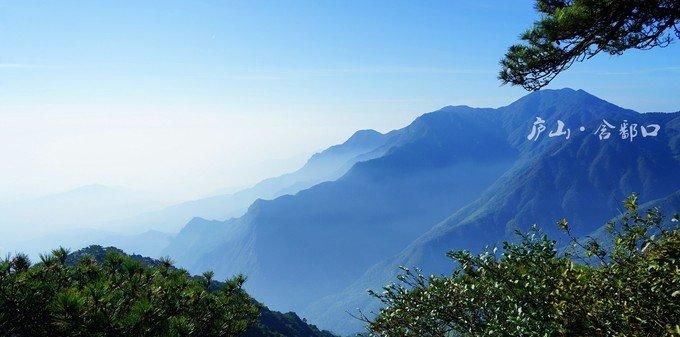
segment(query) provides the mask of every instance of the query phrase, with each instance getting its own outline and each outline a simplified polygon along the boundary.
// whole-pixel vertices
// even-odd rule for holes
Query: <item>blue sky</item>
[[[384,131],[403,126],[418,115],[451,104],[498,107],[527,94],[522,89],[500,85],[496,77],[498,62],[508,47],[536,18],[531,1],[389,1],[0,1],[0,128],[0,155],[11,162],[1,169],[0,196],[46,193],[94,182],[157,191],[180,198],[197,196],[229,186],[242,186],[299,165],[307,154],[347,138],[355,129],[372,128]],[[676,43],[667,49],[628,53],[620,57],[602,56],[583,64],[577,64],[550,86],[580,88],[619,105],[641,111],[668,111],[680,109],[680,50]]]

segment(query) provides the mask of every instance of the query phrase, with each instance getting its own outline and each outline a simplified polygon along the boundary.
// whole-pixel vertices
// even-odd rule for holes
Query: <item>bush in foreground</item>
[[[667,226],[657,208],[639,214],[637,199],[634,195],[626,200],[627,213],[616,223],[609,223],[606,227],[612,239],[610,243],[593,239],[579,240],[571,236],[567,221],[563,220],[557,223],[570,237],[573,249],[561,252],[553,241],[534,228],[527,234],[518,233],[521,239],[516,243],[505,243],[501,252],[494,250],[475,255],[461,250],[447,254],[459,265],[451,276],[423,276],[418,270],[413,271],[403,268],[405,272],[399,277],[401,283],[386,286],[383,293],[370,292],[385,305],[374,319],[365,318],[373,335],[388,337],[461,336],[663,336],[680,335],[680,233],[677,213]]]

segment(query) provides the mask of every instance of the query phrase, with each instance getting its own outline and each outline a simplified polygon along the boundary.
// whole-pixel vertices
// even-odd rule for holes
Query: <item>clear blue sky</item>
[[[505,51],[536,18],[531,1],[386,1],[0,1],[0,128],[0,156],[12,162],[1,169],[0,195],[42,193],[89,183],[113,184],[166,192],[181,197],[203,194],[227,186],[239,186],[298,165],[305,154],[342,140],[358,128],[373,128],[384,131],[405,125],[415,116],[452,103],[494,107],[504,105],[525,94],[521,89],[501,85],[496,78],[498,63]],[[676,44],[663,50],[629,53],[620,57],[603,56],[575,66],[557,79],[551,87],[578,87],[622,106],[642,111],[680,110],[680,50]]]

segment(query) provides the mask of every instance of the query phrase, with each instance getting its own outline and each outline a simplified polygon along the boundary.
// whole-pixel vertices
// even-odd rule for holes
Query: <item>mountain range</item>
[[[508,169],[519,153],[506,144],[497,129],[483,127],[487,111],[460,107],[446,107],[442,113],[423,116],[406,128],[384,135],[385,144],[365,156],[381,151],[381,156],[359,162],[339,179],[319,184],[293,195],[287,195],[271,200],[259,200],[252,204],[244,216],[222,222],[195,218],[183,228],[164,252],[192,271],[212,269],[220,276],[242,272],[250,276],[249,292],[273,306],[287,310],[299,308],[319,297],[340,290],[374,263],[395,253],[447,215],[470,202]]]
[[[35,257],[47,248],[59,245],[81,247],[89,243],[106,241],[110,244],[122,244],[127,248],[138,247],[145,252],[155,251],[168,244],[167,234],[152,232],[142,236],[146,238],[143,247],[133,242],[138,239],[128,235],[122,235],[109,228],[108,224],[117,219],[123,219],[161,207],[167,203],[146,193],[125,188],[91,184],[63,192],[0,203],[0,253],[20,251]]]
[[[452,249],[478,251],[489,245],[497,245],[506,240],[514,240],[514,230],[527,230],[532,224],[539,224],[546,233],[555,238],[560,238],[555,221],[564,217],[568,218],[576,235],[583,236],[595,232],[608,220],[621,212],[621,201],[630,193],[637,192],[646,200],[655,200],[669,211],[680,210],[680,117],[679,113],[659,114],[641,114],[612,105],[582,91],[563,90],[534,93],[496,111],[500,124],[506,126],[508,141],[522,153],[509,170],[473,202],[450,215],[411,243],[399,253],[374,265],[343,292],[326,297],[303,310],[313,321],[338,331],[348,331],[348,324],[357,330],[361,326],[351,320],[338,321],[336,317],[343,312],[357,308],[368,311],[376,306],[361,292],[395,281],[399,266],[419,267],[429,274],[448,273],[453,266],[444,253]],[[525,138],[530,130],[514,125],[514,121],[530,121],[537,116],[542,116],[548,121],[561,120],[570,125],[585,125],[588,130],[596,129],[603,119],[619,124],[624,121],[641,125],[660,124],[664,131],[656,137],[628,140],[620,140],[618,127],[609,140],[601,140],[592,131],[580,133],[567,140],[560,139],[548,140],[542,144],[533,143]]]
[[[505,107],[491,109],[451,106],[423,115],[404,128],[384,134],[373,133],[376,147],[365,146],[366,153],[356,153],[351,165],[339,178],[269,200],[256,200],[241,217],[221,221],[193,218],[177,235],[163,252],[193,272],[211,269],[221,276],[242,272],[250,276],[248,290],[255,296],[280,310],[295,310],[321,326],[344,334],[360,329],[360,323],[345,313],[358,307],[371,308],[365,289],[378,287],[393,280],[399,265],[418,266],[429,273],[447,273],[452,267],[444,252],[453,249],[478,250],[513,238],[515,229],[523,230],[535,223],[542,224],[550,235],[556,234],[553,221],[566,216],[573,222],[576,235],[588,235],[620,211],[619,202],[632,192],[638,192],[646,200],[665,198],[680,189],[680,146],[678,113],[640,113],[611,104],[581,90],[563,89],[532,93]],[[534,122],[543,120],[546,128],[537,140],[528,139]],[[621,139],[620,126],[636,124],[637,138]],[[641,137],[640,129],[655,124],[661,127],[656,136]],[[609,139],[601,139],[597,129],[603,125],[611,125]],[[549,138],[549,133],[557,131],[558,120],[564,123],[564,135]]]
[[[262,181],[254,186],[232,193],[225,193],[170,205],[153,199],[143,193],[96,184],[83,186],[67,191],[10,203],[0,203],[0,252],[20,251],[36,257],[48,247],[59,245],[67,247],[84,247],[94,243],[112,246],[144,255],[159,257],[163,249],[168,246],[170,240],[188,221],[197,216],[223,220],[242,215],[256,199],[271,199],[286,194],[291,194],[319,183],[336,179],[349,169],[360,157],[380,146],[383,139],[381,134],[372,130],[359,130],[343,144],[336,145],[312,156],[303,167],[296,171]]]
[[[444,255],[450,250],[466,249],[475,252],[514,238],[514,232],[538,223],[550,237],[560,238],[554,221],[567,217],[578,237],[601,233],[602,224],[621,213],[620,201],[634,191],[643,199],[672,210],[680,210],[680,113],[641,113],[609,103],[580,89],[540,90],[500,108],[474,108],[466,106],[450,106],[422,115],[403,128],[385,133],[369,130],[358,131],[345,142],[313,155],[300,170],[264,181],[239,192],[191,201],[111,222],[113,227],[153,229],[141,235],[106,237],[128,251],[153,256],[167,255],[195,275],[212,269],[220,279],[240,273],[248,275],[247,292],[278,311],[294,311],[320,327],[345,335],[362,330],[361,322],[347,314],[359,308],[367,314],[379,305],[366,294],[366,289],[375,289],[395,280],[400,266],[418,267],[428,274],[448,274],[454,266]]]
[[[331,147],[319,153],[314,154],[303,167],[293,172],[272,178],[266,179],[251,187],[231,193],[217,195],[175,204],[159,210],[146,212],[110,223],[110,227],[126,230],[133,230],[139,228],[170,233],[176,233],[189,221],[196,216],[211,219],[225,220],[243,215],[251,204],[258,199],[271,199],[288,194],[292,194],[322,182],[335,180],[341,176],[364,155],[369,156],[378,156],[381,152],[369,153],[382,145],[385,139],[380,133],[372,130],[359,130],[345,142]]]

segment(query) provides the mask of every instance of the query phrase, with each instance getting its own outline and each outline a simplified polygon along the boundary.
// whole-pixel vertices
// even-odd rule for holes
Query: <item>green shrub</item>
[[[245,278],[237,275],[217,291],[209,290],[211,274],[207,273],[202,278],[190,276],[186,271],[174,268],[168,263],[149,267],[127,256],[116,253],[108,253],[101,264],[92,257],[83,257],[73,265],[67,264],[68,252],[62,248],[42,257],[39,263],[32,265],[27,256],[19,254],[0,261],[0,335],[12,337],[35,336],[80,336],[84,337],[145,336],[236,336],[247,329],[257,318],[258,310],[255,304],[242,288]]]
[[[383,293],[370,292],[385,305],[374,320],[365,318],[373,335],[386,337],[425,336],[655,336],[680,335],[680,233],[677,214],[670,222],[665,222],[659,210],[654,208],[639,214],[637,199],[634,195],[626,200],[627,213],[615,223],[607,224],[611,239],[610,243],[591,239],[583,241],[572,236],[566,219],[557,223],[570,237],[573,249],[559,250],[556,242],[546,237],[535,227],[527,233],[518,233],[520,240],[514,244],[506,242],[500,252],[495,249],[475,255],[464,251],[451,252],[447,254],[459,265],[451,276],[423,276],[419,270],[411,271],[405,268],[399,283],[386,286]]]

